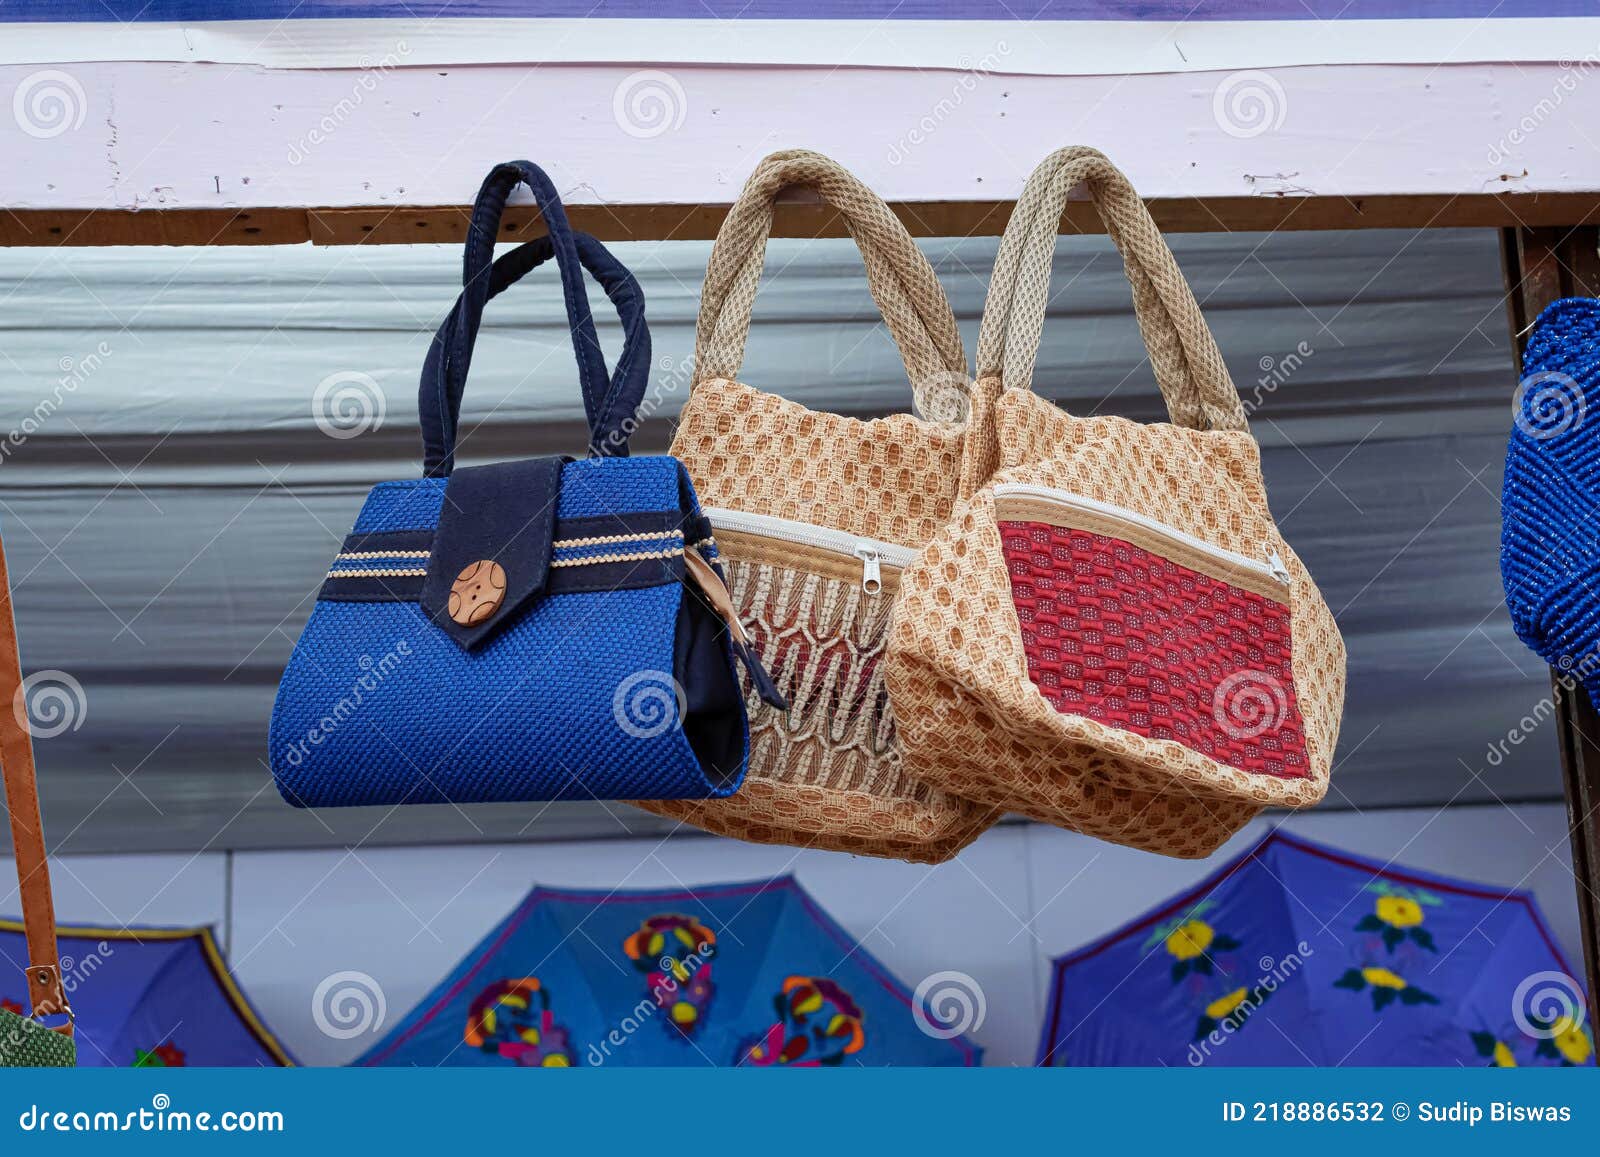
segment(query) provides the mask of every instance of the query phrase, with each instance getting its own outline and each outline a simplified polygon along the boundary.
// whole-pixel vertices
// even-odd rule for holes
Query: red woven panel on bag
[[[1174,740],[1217,761],[1251,773],[1298,779],[1308,774],[1304,733],[1293,682],[1289,609],[1284,605],[1195,571],[1120,539],[1029,521],[1002,521],[999,525],[1031,679],[1055,709],[1152,738]]]

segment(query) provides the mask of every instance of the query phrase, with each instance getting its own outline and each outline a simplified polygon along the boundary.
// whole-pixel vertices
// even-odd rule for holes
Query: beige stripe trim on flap
[[[330,570],[327,574],[326,579],[355,579],[401,577],[414,577],[425,576],[427,572],[426,568],[409,568],[405,569]]]

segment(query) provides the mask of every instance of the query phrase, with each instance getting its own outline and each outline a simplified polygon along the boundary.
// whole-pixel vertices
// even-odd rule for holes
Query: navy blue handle
[[[598,456],[626,456],[632,416],[636,414],[648,385],[652,349],[650,333],[644,315],[643,293],[634,276],[595,239],[581,232],[573,234],[581,263],[596,276],[624,322],[624,344],[597,422],[591,426],[591,451]],[[452,372],[451,350],[455,349],[465,301],[464,293],[432,341],[422,374],[421,395],[428,476],[447,477],[453,469],[453,453],[464,375]],[[540,237],[498,258],[488,270],[490,300],[553,256],[553,245],[549,237]],[[442,398],[446,435],[441,442],[448,452],[435,460],[426,417]]]
[[[486,179],[473,211],[464,258],[464,290],[430,347],[419,390],[419,413],[423,434],[425,475],[447,477],[453,469],[459,410],[473,350],[486,302],[553,255],[560,271],[590,435],[590,452],[602,456],[626,456],[630,424],[648,385],[651,349],[642,291],[633,275],[595,238],[572,231],[556,191],[542,170],[526,160],[497,166]],[[522,182],[530,186],[549,233],[496,260],[491,259],[504,208],[511,191]],[[614,374],[609,374],[594,328],[583,277],[585,267],[601,283],[624,323],[625,343]]]

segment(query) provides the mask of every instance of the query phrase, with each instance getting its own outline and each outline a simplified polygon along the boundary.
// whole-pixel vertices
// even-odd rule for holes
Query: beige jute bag
[[[903,573],[885,670],[909,771],[944,790],[1119,843],[1185,858],[1207,855],[1265,806],[1309,807],[1326,793],[1344,698],[1345,651],[1333,617],[1312,580],[1273,522],[1244,409],[1193,295],[1146,208],[1122,174],[1099,151],[1078,147],[1053,153],[1028,181],[1001,243],[981,330],[977,396],[996,394],[993,429],[999,468]],[[1117,417],[1075,418],[1030,392],[1060,217],[1071,190],[1084,184],[1124,259],[1142,332],[1172,422],[1142,425]]]
[[[708,266],[697,326],[694,383],[670,451],[685,464],[712,525],[738,613],[790,710],[776,713],[750,697],[750,763],[741,791],[724,800],[644,801],[638,806],[721,834],[749,840],[930,862],[946,860],[987,828],[1000,813],[932,787],[905,772],[880,664],[902,570],[993,466],[993,458],[973,459],[968,443],[993,452],[988,407],[973,396],[955,319],[931,265],[884,202],[838,164],[814,152],[794,150],[765,157],[749,179],[720,230]],[[864,259],[870,288],[904,361],[920,414],[862,420],[813,410],[737,381],[778,193],[793,186],[811,189],[841,214]],[[827,375],[830,365],[819,355],[815,372]]]

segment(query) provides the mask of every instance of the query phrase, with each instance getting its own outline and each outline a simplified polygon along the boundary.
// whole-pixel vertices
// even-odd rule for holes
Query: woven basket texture
[[[953,800],[903,771],[881,660],[893,603],[887,594],[867,595],[858,581],[845,581],[739,556],[738,547],[723,544],[721,554],[736,607],[771,675],[790,701],[790,712],[780,714],[762,705],[746,682],[751,723],[750,759],[744,784],[737,795],[718,801],[682,800],[639,801],[649,811],[752,842],[818,847],[920,862],[939,862],[957,853],[992,823],[996,812]]]
[[[994,469],[991,398],[974,395],[953,315],[930,265],[888,206],[835,163],[812,152],[775,153],[758,166],[722,227],[709,264],[697,334],[696,382],[670,451],[684,462],[703,504],[797,521],[903,546],[920,547],[947,522],[954,507]],[[859,583],[805,569],[791,549],[719,545],[740,614],[791,710],[785,716],[751,705],[751,761],[740,793],[721,801],[646,801],[646,809],[734,838],[931,862],[950,858],[997,818],[998,812],[931,787],[905,771],[880,667],[894,598],[891,588],[867,595]],[[737,381],[776,194],[791,185],[812,189],[839,212],[864,255],[870,287],[905,361],[919,413],[865,420],[815,411]]]
[[[74,1067],[76,1062],[76,1047],[73,1039],[25,1017],[7,1010],[0,1010],[0,1067]]]
[[[1518,637],[1555,668],[1583,683],[1591,698],[1600,703],[1600,600],[1594,597],[1598,575],[1593,530],[1600,521],[1600,440],[1594,435],[1596,388],[1600,383],[1600,300],[1575,298],[1557,301],[1542,311],[1529,337],[1523,360],[1523,376],[1507,453],[1501,505],[1503,517],[1500,563],[1507,606]]]
[[[642,588],[564,593],[543,598],[477,650],[465,651],[438,629],[418,603],[318,601],[282,677],[270,731],[270,752],[280,792],[304,807],[594,799],[593,774],[604,770],[609,798],[651,795],[706,796],[709,784],[683,727],[656,726],[651,712],[672,699],[676,623],[684,591],[677,583]],[[564,465],[556,517],[569,520],[623,511],[680,509],[681,467],[667,456],[583,459]],[[446,478],[381,483],[372,489],[353,529],[356,534],[436,529],[447,492]]]
[[[885,669],[906,765],[913,775],[952,793],[1134,847],[1186,858],[1207,855],[1266,806],[1305,807],[1320,801],[1327,790],[1344,695],[1345,652],[1332,615],[1302,563],[1282,540],[1269,513],[1256,444],[1245,428],[1243,409],[1192,296],[1137,196],[1107,159],[1090,149],[1068,149],[1047,160],[1029,181],[1002,247],[985,319],[977,396],[994,397],[993,454],[1001,468],[934,537],[902,576]],[[1277,549],[1289,574],[1293,699],[1302,718],[1308,767],[1299,778],[1255,773],[1223,763],[1173,739],[1158,739],[1056,710],[1032,682],[997,518],[994,487],[1008,482],[1042,486],[1125,508],[1206,543],[1257,559]],[[1174,422],[1142,425],[1115,417],[1074,418],[1029,391],[1057,222],[1067,191],[1086,181],[1126,259],[1140,322]],[[1255,711],[1261,703],[1229,703],[1217,709]]]

